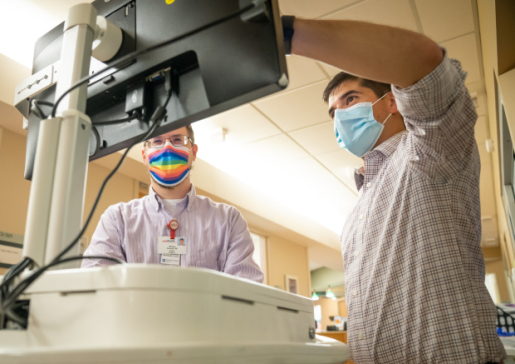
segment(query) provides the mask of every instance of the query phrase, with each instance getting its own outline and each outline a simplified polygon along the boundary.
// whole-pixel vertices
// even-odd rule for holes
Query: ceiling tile
[[[363,0],[325,0],[321,1],[307,0],[279,0],[279,7],[282,14],[289,15],[293,15],[299,17],[312,19],[320,17],[341,9]]]
[[[326,76],[317,63],[317,62],[305,57],[293,55],[286,57],[287,64],[290,81],[288,86],[286,90],[290,90],[310,84],[318,81],[327,80]]]
[[[318,83],[265,99],[252,103],[262,112],[275,123],[278,127],[287,132],[314,125],[324,122],[328,120],[328,106],[323,102],[322,95],[327,84],[326,80]]]
[[[472,8],[472,2],[469,0],[415,0],[416,7],[421,21],[424,34],[428,36],[437,42],[440,42],[466,34],[474,31],[474,26]]]
[[[365,21],[407,29],[418,32],[418,28],[415,19],[409,0],[368,0],[347,8],[324,17],[324,19],[337,19],[348,20]]]
[[[355,156],[343,149],[339,149],[335,151],[322,154],[316,156],[317,159],[352,190],[353,192],[357,194],[354,179],[354,169],[363,165],[362,159]]]
[[[280,181],[276,188],[277,197],[296,204],[295,209],[300,212],[306,209],[307,206],[315,207],[316,211],[304,211],[313,215],[317,221],[324,224],[334,231],[341,232],[346,216],[356,204],[357,196],[347,186],[340,181],[317,161],[312,157],[297,160],[287,164],[282,168]]]
[[[462,67],[468,74],[466,80],[466,84],[481,81],[481,77],[476,39],[475,33],[473,33],[439,44],[447,49],[448,55],[451,58],[458,59],[461,63]]]
[[[485,143],[485,142],[488,138],[489,133],[488,132],[486,118],[485,116],[479,116],[475,126],[475,137],[478,144]],[[486,150],[486,145],[485,148]]]
[[[195,134],[196,140],[200,146],[206,143],[211,143],[210,139],[213,132],[217,129],[222,128],[227,131],[224,142],[222,143],[224,147],[244,144],[276,135],[281,134],[281,131],[269,120],[251,105],[245,105],[200,121],[196,122],[192,124]]]
[[[289,133],[290,136],[312,155],[316,155],[340,149],[336,141],[334,130],[334,122],[330,121],[325,123],[295,131]]]
[[[281,134],[276,136],[250,143],[244,145],[238,148],[237,153],[241,153],[246,156],[249,160],[259,160],[259,161],[269,165],[275,164],[276,165],[302,158],[309,157],[309,154],[301,148],[301,147],[285,134]]]

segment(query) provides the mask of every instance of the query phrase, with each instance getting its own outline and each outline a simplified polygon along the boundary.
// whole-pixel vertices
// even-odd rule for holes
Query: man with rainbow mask
[[[190,125],[145,141],[142,151],[143,161],[148,168],[151,178],[150,195],[124,203],[119,203],[109,207],[102,216],[94,234],[91,243],[83,255],[98,255],[115,258],[131,263],[138,263],[172,265],[184,267],[198,267],[211,269],[259,282],[263,282],[263,274],[252,258],[254,250],[253,242],[245,220],[235,207],[213,201],[207,197],[197,195],[194,187],[190,180],[190,172],[199,147],[194,142],[194,132]],[[91,267],[112,264],[112,261],[83,259],[82,267]],[[175,254],[170,254],[161,249],[166,240]],[[176,242],[183,240],[182,245]]]

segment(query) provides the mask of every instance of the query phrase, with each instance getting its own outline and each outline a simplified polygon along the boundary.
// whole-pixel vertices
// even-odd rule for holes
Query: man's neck
[[[162,199],[181,199],[185,197],[191,189],[190,177],[189,176],[178,185],[173,187],[173,189],[169,189],[162,186],[153,180],[151,182],[152,187],[156,194]]]

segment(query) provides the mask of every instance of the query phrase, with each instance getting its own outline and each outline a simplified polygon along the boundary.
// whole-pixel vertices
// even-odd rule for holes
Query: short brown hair
[[[191,124],[188,124],[186,127],[187,133],[189,138],[191,139],[193,145],[194,143],[195,145],[195,140],[194,131]],[[150,140],[146,140],[143,144],[143,146],[146,146],[149,141]]]
[[[195,138],[193,129],[191,124],[187,125],[186,127],[188,135],[192,142],[192,144],[195,144]]]
[[[340,72],[330,81],[323,93],[323,100],[327,104],[332,93],[340,87],[340,85],[347,81],[352,81],[359,80],[360,86],[370,88],[378,98],[382,96],[391,90],[391,85],[358,77],[348,73],[344,72]]]

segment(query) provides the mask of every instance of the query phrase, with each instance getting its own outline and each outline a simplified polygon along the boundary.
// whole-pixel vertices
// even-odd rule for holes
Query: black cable
[[[96,146],[95,150],[91,156],[90,154],[90,157],[94,156],[99,152],[100,148],[101,141],[100,136],[97,129],[93,125],[92,130],[92,131],[96,141]]]
[[[4,276],[1,285],[0,283],[0,288],[1,298],[0,302],[5,298],[8,293],[8,286],[11,281],[33,262],[31,258],[26,257],[21,261],[10,268]]]
[[[18,296],[40,276],[47,270],[52,267],[57,265],[76,260],[90,259],[107,260],[112,261],[118,264],[125,264],[125,262],[115,258],[103,256],[73,256],[58,261],[54,261],[43,267],[39,270],[35,272],[21,282],[15,289],[11,295],[2,306],[4,313],[8,318],[26,328],[27,323],[26,319],[21,317],[12,311],[15,309],[21,307],[27,304],[26,302],[20,302],[17,308],[16,300]],[[13,298],[9,298],[13,296]]]
[[[98,76],[113,68],[114,68],[145,54],[173,43],[210,28],[223,23],[244,13],[249,10],[253,9],[256,5],[255,4],[251,4],[230,15],[197,28],[184,34],[139,51],[132,52],[94,74],[86,76],[78,81],[61,95],[56,101],[51,113],[52,117],[55,117],[58,105],[67,94],[79,87],[93,78]]]
[[[5,275],[0,286],[0,307],[3,307],[3,303],[6,298],[9,294],[9,283],[21,273],[23,272],[23,270],[33,263],[31,258],[26,257],[21,261],[11,267],[10,268]],[[0,314],[0,329],[2,329],[4,325],[5,320],[5,316],[8,316],[10,319],[9,312],[7,315],[1,309]]]
[[[113,120],[99,121],[92,122],[92,125],[99,126],[109,125],[113,125],[132,121],[140,117],[139,113],[135,112],[132,115],[126,118]],[[42,101],[33,99],[32,102],[35,109],[31,110],[41,119],[45,119],[48,117],[43,112],[40,107],[40,105],[51,107],[55,107],[53,103],[46,101]]]

